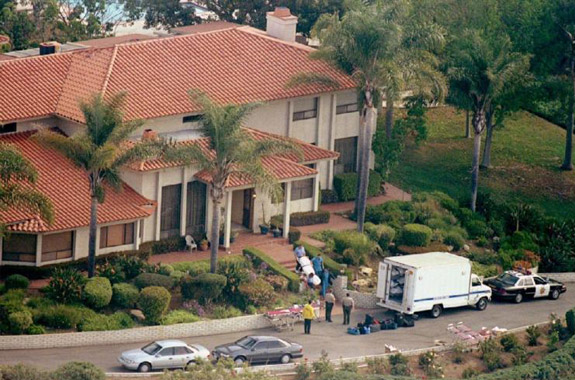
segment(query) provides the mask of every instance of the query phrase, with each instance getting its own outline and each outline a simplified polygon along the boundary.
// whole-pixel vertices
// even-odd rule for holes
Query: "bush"
[[[162,325],[169,325],[187,323],[193,323],[198,321],[201,319],[193,313],[183,310],[175,310],[170,312],[161,318],[160,323]]]
[[[96,275],[99,277],[103,277],[108,278],[111,284],[114,284],[126,281],[126,276],[123,270],[121,265],[116,264],[107,260],[100,264],[96,265]]]
[[[263,252],[255,248],[248,247],[243,250],[244,256],[247,256],[253,263],[257,267],[263,262],[265,262],[269,269],[271,271],[288,279],[289,283],[289,290],[296,293],[299,289],[299,277],[293,272],[287,269],[282,265],[278,263],[273,259]]]
[[[267,307],[272,305],[276,299],[276,295],[273,286],[261,278],[259,278],[254,281],[245,283],[239,286],[239,290],[240,294],[244,297],[244,307],[251,304],[257,307]]]
[[[492,371],[503,367],[500,350],[496,342],[493,338],[491,338],[479,343],[479,350],[481,354],[481,357],[489,371]]]
[[[371,223],[366,223],[364,227],[366,232],[371,240],[375,241],[384,250],[386,250],[394,239],[396,234],[395,230],[391,227],[387,225],[375,225]]]
[[[8,276],[5,281],[5,288],[6,290],[17,289],[24,289],[24,290],[28,289],[29,285],[29,280],[25,276],[18,274],[14,274],[9,276]]]
[[[211,318],[214,319],[224,319],[242,316],[243,315],[241,311],[236,308],[232,306],[228,307],[222,306],[215,306],[211,314]]]
[[[26,334],[31,335],[41,335],[46,333],[46,332],[43,326],[33,324],[27,329]]]
[[[321,204],[325,204],[336,203],[339,201],[338,196],[336,191],[327,189],[325,190],[321,190]]]
[[[158,273],[163,275],[170,276],[171,273],[175,270],[172,265],[166,264],[160,264],[158,269]]]
[[[153,255],[166,253],[173,252],[182,251],[186,248],[185,237],[176,236],[174,237],[168,238],[157,241],[148,242],[140,244],[140,250],[143,251],[149,252]]]
[[[139,275],[134,279],[134,283],[140,290],[147,287],[156,286],[163,287],[167,289],[172,289],[175,285],[175,280],[171,277],[155,273],[143,273]]]
[[[475,239],[482,237],[484,237],[488,235],[488,229],[487,225],[483,220],[475,219],[476,220],[471,220],[463,224],[468,233],[470,238]]]
[[[151,324],[157,324],[168,309],[171,299],[170,293],[164,287],[154,286],[147,287],[142,290],[139,296],[138,305],[145,317],[147,322]]]
[[[401,228],[405,224],[414,222],[416,216],[413,203],[406,201],[391,201],[378,205],[368,205],[366,209],[366,222],[370,222],[376,224],[387,224],[397,229]],[[352,219],[355,219],[355,215],[352,215]]]
[[[461,250],[465,244],[465,240],[461,235],[456,232],[449,232],[444,236],[443,241],[443,243],[449,246],[453,246],[454,250],[457,251]]]
[[[491,277],[497,276],[499,274],[499,270],[498,266],[494,264],[488,265],[481,264],[476,262],[472,262],[472,272],[478,276],[486,278]]]
[[[9,314],[8,319],[8,324],[10,328],[10,332],[14,334],[21,334],[25,332],[33,325],[33,320],[32,315],[28,310],[24,310]]]
[[[138,301],[139,293],[139,289],[135,286],[131,284],[125,283],[121,283],[117,284],[114,284],[112,288],[113,290],[112,303],[117,306],[123,308],[133,308]]]
[[[567,330],[570,336],[575,336],[575,309],[571,309],[566,312],[565,318],[566,316],[566,320]]]
[[[0,284],[0,295],[2,295],[6,292],[6,288],[4,284]]]
[[[528,343],[529,346],[537,346],[539,343],[538,339],[542,334],[538,326],[536,325],[531,325],[533,326],[529,326],[526,330]]]
[[[40,371],[34,367],[22,364],[17,364],[15,365],[0,365],[0,379],[5,380],[46,380],[48,374]]]
[[[234,302],[237,298],[237,288],[243,283],[249,280],[251,264],[245,256],[230,256],[219,260],[217,268],[217,274],[224,276],[227,280],[224,288],[221,294],[224,299]]]
[[[120,281],[130,280],[143,273],[148,269],[149,265],[144,259],[138,256],[132,255],[120,255],[122,256],[115,257],[111,265],[114,273],[108,271],[103,268],[103,272],[110,272],[110,275],[117,278],[113,279],[106,275],[111,281],[113,283],[118,280]],[[124,279],[122,280],[121,277],[116,277],[117,276],[116,272],[122,272]]]
[[[292,244],[297,241],[300,240],[301,236],[301,231],[298,229],[294,227],[290,227],[290,229],[288,233],[288,241],[291,245]]]
[[[82,291],[86,281],[86,278],[77,270],[69,268],[55,268],[52,274],[52,277],[46,289],[47,296],[57,302],[62,303],[72,303],[80,301],[82,297]]]
[[[311,225],[328,223],[330,219],[330,213],[327,211],[323,211],[318,211],[302,212],[292,213],[290,217],[290,226],[297,227]]]
[[[176,283],[179,283],[183,277],[184,278],[186,275],[186,273],[179,271],[174,270],[174,271],[170,273],[169,277],[173,278]]]
[[[129,314],[122,312],[118,312],[111,315],[96,314],[88,317],[79,322],[78,327],[78,331],[106,331],[119,330],[134,327],[134,322],[132,318]]]
[[[193,277],[194,277],[202,273],[208,273],[210,270],[210,264],[208,260],[203,261],[185,262],[179,262],[171,264],[175,271],[178,271],[186,273]]]
[[[420,367],[428,377],[433,378],[438,378],[443,377],[443,368],[437,362],[437,354],[433,351],[429,351],[419,355],[418,362]]]
[[[335,175],[333,182],[334,189],[340,201],[346,201],[355,200],[357,193],[357,189],[358,173],[346,173],[344,174]],[[368,189],[368,196],[374,196],[381,193],[381,188],[382,178],[380,174],[370,169]]]
[[[481,373],[473,368],[469,367],[462,372],[462,378],[465,379],[469,379],[474,378],[480,374]]]
[[[75,329],[82,320],[83,318],[95,315],[96,313],[89,309],[66,305],[57,305],[55,306],[42,309],[36,311],[34,317],[34,322],[54,329]]]
[[[514,349],[520,346],[520,344],[518,338],[513,334],[506,334],[500,338],[500,344],[505,352],[510,352]]]
[[[420,247],[424,247],[429,245],[431,241],[431,237],[433,233],[431,229],[425,225],[415,224],[406,224],[402,229],[399,236],[398,241],[401,245]]]
[[[52,377],[59,380],[105,380],[106,376],[102,370],[91,363],[85,362],[69,362],[59,367],[53,372]]]
[[[271,285],[273,286],[274,290],[278,291],[282,291],[287,289],[289,283],[287,279],[281,276],[277,275],[270,275],[265,277],[266,281]]]
[[[410,371],[408,365],[408,358],[400,353],[389,356],[390,367],[391,366],[390,374],[393,376],[410,376]]]
[[[84,301],[91,307],[95,309],[100,309],[108,305],[112,298],[113,293],[111,284],[108,278],[102,277],[93,277],[88,280],[84,288],[83,297]]]
[[[225,276],[218,274],[204,273],[194,277],[188,276],[183,279],[181,283],[181,290],[183,298],[187,300],[196,299],[202,304],[206,304],[218,298],[222,293],[227,282],[227,280]]]
[[[334,251],[343,255],[346,263],[357,265],[365,263],[367,256],[374,252],[375,245],[365,234],[354,231],[344,231],[337,233],[334,237]]]

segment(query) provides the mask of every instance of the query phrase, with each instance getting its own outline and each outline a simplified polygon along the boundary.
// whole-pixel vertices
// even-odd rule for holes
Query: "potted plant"
[[[202,251],[207,251],[209,247],[209,243],[207,239],[208,238],[202,238],[199,243],[199,250]]]
[[[236,239],[238,236],[240,234],[236,231],[237,232],[232,232],[230,236],[230,242],[233,243]]]
[[[272,228],[272,233],[274,237],[274,238],[278,238],[282,236],[282,231],[278,226],[274,226],[273,230]]]
[[[263,235],[267,235],[270,229],[270,225],[265,216],[265,207],[263,203],[262,204],[263,222],[259,225],[261,234]]]

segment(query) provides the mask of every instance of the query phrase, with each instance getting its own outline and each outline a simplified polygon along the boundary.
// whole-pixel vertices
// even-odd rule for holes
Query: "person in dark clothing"
[[[354,307],[354,301],[350,296],[350,292],[345,295],[347,296],[342,299],[342,304],[344,317],[343,324],[345,325],[349,325],[350,323],[350,318],[351,312]]]
[[[331,315],[335,302],[335,297],[333,293],[333,291],[330,287],[327,292],[325,296],[325,307],[326,305],[325,317],[327,322],[332,322]]]

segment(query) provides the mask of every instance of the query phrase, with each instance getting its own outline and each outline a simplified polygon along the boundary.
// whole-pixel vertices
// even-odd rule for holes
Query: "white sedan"
[[[200,345],[189,345],[182,341],[176,340],[161,340],[149,344],[141,348],[123,352],[118,359],[119,363],[126,368],[130,370],[136,370],[140,372],[149,372],[150,370],[174,368],[185,368],[199,360],[208,360],[210,357],[210,352],[204,347]]]

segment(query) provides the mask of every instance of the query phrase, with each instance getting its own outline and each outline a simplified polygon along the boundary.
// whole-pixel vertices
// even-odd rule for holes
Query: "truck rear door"
[[[385,302],[386,300],[388,283],[387,285],[388,275],[388,271],[389,265],[383,262],[379,262],[378,278],[377,289],[376,293],[377,297],[381,299]]]

